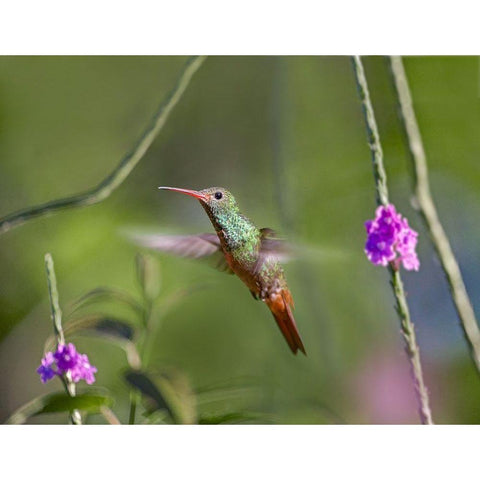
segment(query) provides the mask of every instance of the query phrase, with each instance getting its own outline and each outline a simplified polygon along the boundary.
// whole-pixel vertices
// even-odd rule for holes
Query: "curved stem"
[[[400,321],[402,334],[405,342],[406,352],[409,359],[412,372],[420,417],[423,424],[433,424],[429,401],[428,392],[424,382],[419,350],[415,334],[414,326],[411,319],[400,273],[390,265],[389,270],[391,278],[391,283],[396,303],[396,308]],[[374,172],[377,205],[389,205],[386,172],[383,163],[383,152],[381,147],[379,135],[362,62],[359,56],[353,56],[353,65],[357,86],[363,109],[367,130],[368,143],[372,153],[372,160]]]
[[[60,199],[55,200],[36,206],[23,209],[0,218],[0,234],[4,233],[15,227],[23,224],[29,220],[52,213],[62,209],[91,205],[100,202],[110,196],[113,191],[121,185],[146,152],[164,125],[170,113],[185,91],[193,75],[204,61],[205,57],[196,56],[188,60],[174,88],[165,98],[153,118],[140,138],[130,152],[124,157],[113,171],[97,186],[83,193]]]
[[[391,56],[390,61],[391,71],[401,115],[401,119],[406,135],[408,146],[413,167],[415,186],[415,195],[421,216],[426,226],[448,282],[451,294],[458,314],[465,338],[469,346],[471,355],[477,369],[480,373],[480,332],[473,308],[468,295],[459,267],[447,236],[440,222],[430,189],[426,156],[419,128],[417,122],[409,87],[406,75],[401,57]]]

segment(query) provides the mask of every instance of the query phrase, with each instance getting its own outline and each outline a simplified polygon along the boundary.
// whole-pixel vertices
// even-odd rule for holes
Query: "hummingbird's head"
[[[170,187],[158,187],[161,189],[176,191],[193,197],[198,199],[211,219],[217,221],[239,211],[234,197],[229,191],[222,187],[211,187],[199,191]]]

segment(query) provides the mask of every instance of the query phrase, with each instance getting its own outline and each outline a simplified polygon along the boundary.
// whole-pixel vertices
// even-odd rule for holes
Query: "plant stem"
[[[433,424],[427,389],[424,382],[419,350],[416,339],[414,326],[411,320],[400,273],[390,265],[389,270],[391,278],[391,284],[396,302],[396,310],[400,319],[401,329],[405,343],[407,355],[409,359],[413,377],[420,418],[423,424]],[[370,98],[367,81],[365,75],[362,62],[359,56],[354,56],[352,60],[357,86],[363,109],[367,131],[368,143],[371,150],[376,192],[377,205],[389,205],[386,173],[383,162],[383,154],[372,104]]]
[[[142,304],[141,321],[143,328],[143,332],[138,344],[139,362],[138,369],[146,366],[149,354],[149,345],[152,344],[154,335],[152,325],[153,300],[147,292],[151,286],[151,282],[155,280],[150,277],[153,273],[149,257],[139,254],[136,259],[137,274],[142,291]],[[135,424],[136,408],[141,396],[138,391],[131,390],[130,395],[129,424]]]
[[[372,154],[372,161],[373,171],[376,189],[376,199],[377,205],[382,205],[387,206],[389,203],[389,199],[386,173],[383,162],[383,152],[373,109],[369,94],[367,81],[365,75],[362,62],[359,56],[353,56],[353,64],[357,85],[358,95],[359,93],[366,124],[367,136],[368,144]]]
[[[419,348],[416,340],[416,336],[413,322],[410,319],[410,315],[402,280],[399,271],[389,266],[391,278],[391,283],[396,301],[396,310],[401,322],[401,330],[405,343],[407,355],[410,360],[417,397],[420,418],[423,424],[433,424],[431,412],[429,405],[428,391],[424,382],[420,357]]]
[[[206,57],[191,57],[187,62],[173,90],[165,97],[158,110],[142,135],[130,152],[123,158],[115,169],[97,186],[83,193],[68,197],[51,201],[43,204],[14,212],[0,219],[0,234],[4,233],[15,227],[23,224],[31,219],[53,213],[62,209],[91,205],[100,202],[110,196],[113,191],[121,185],[144,155],[164,125],[170,113],[183,94],[194,74],[203,62]]]
[[[50,253],[45,254],[45,262],[49,294],[51,309],[51,316],[57,341],[57,346],[65,343],[64,333],[61,321],[62,316],[62,312],[59,305],[59,297],[56,282],[56,277],[54,269],[53,259]]]
[[[130,393],[130,402],[129,417],[128,424],[130,425],[134,425],[135,423],[136,409],[137,401],[139,396],[138,392],[131,390]]]
[[[103,416],[107,421],[109,424],[114,425],[118,425],[122,424],[120,422],[112,410],[104,405],[100,407],[100,411]]]
[[[50,253],[45,254],[45,262],[50,301],[51,309],[51,315],[57,342],[57,346],[65,343],[65,339],[62,324],[62,313],[59,304],[59,298],[54,267],[53,259]],[[67,393],[70,397],[74,397],[76,394],[75,384],[68,374],[60,377]],[[83,424],[79,410],[73,410],[70,416],[71,423],[78,425]]]
[[[447,236],[440,222],[430,189],[426,156],[414,110],[408,82],[401,57],[391,56],[390,65],[398,103],[400,108],[400,116],[407,140],[411,160],[413,165],[415,197],[423,220],[426,226],[449,285],[450,290],[457,312],[465,338],[469,347],[471,356],[478,371],[480,372],[480,332],[473,308],[464,283],[458,263],[453,252]]]

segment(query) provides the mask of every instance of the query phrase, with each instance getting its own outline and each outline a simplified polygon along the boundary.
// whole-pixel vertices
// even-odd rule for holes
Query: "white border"
[[[426,478],[470,478],[478,469],[478,441],[480,430],[478,426],[191,426],[54,426],[50,427],[30,426],[2,426],[0,430],[0,445],[2,453],[2,471],[10,478],[22,478],[22,474],[31,473],[35,479],[50,479],[61,475],[70,480],[90,478],[150,478],[187,479],[198,478],[239,480],[287,478],[291,479],[358,478],[400,480]]]
[[[85,0],[81,2],[17,0],[3,3],[1,9],[0,54],[200,54],[289,54],[341,54],[480,54],[477,7],[475,3],[458,0],[454,3],[442,1],[433,2],[369,0],[353,1],[337,0],[328,2],[299,0],[292,2],[278,1],[245,0],[241,2],[177,0],[173,1],[158,0],[116,1]]]

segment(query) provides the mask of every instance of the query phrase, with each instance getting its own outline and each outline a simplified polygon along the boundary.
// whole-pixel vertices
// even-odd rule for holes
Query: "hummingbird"
[[[285,243],[269,228],[257,228],[252,221],[241,213],[234,197],[229,191],[221,187],[212,187],[197,191],[181,188],[163,186],[158,189],[174,191],[197,198],[206,212],[216,232],[194,235],[149,235],[137,238],[138,242],[148,247],[186,257],[194,258],[211,257],[217,269],[236,275],[248,288],[255,299],[263,301],[267,305],[291,350],[296,355],[299,349],[306,356],[306,352],[292,313],[294,302],[286,281],[285,274],[279,261],[286,256]]]

